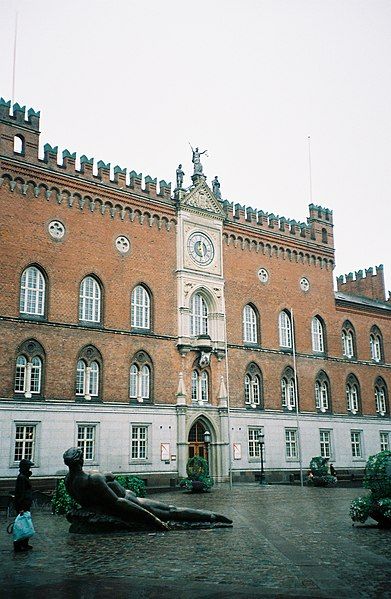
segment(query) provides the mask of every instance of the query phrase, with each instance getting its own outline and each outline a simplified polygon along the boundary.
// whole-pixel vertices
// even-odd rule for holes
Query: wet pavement
[[[34,510],[33,518],[37,533],[31,541],[35,549],[25,554],[13,554],[12,537],[5,532],[7,520],[3,513],[0,517],[0,598],[100,598],[105,599],[140,598],[179,599],[276,597],[391,598],[391,531],[378,529],[374,521],[353,526],[349,516],[350,500],[366,491],[359,489],[331,489],[249,485],[235,485],[231,491],[227,485],[216,486],[210,494],[195,495],[178,492],[160,493],[152,498],[182,506],[210,509],[234,519],[233,529],[179,530],[161,533],[123,533],[92,535],[69,534],[69,525],[64,517],[54,516],[47,510]]]

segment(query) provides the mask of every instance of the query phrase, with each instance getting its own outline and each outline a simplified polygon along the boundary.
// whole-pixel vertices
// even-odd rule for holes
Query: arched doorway
[[[199,456],[208,460],[208,450],[207,446],[204,441],[204,434],[206,430],[205,425],[199,420],[194,423],[189,432],[188,439],[188,443],[189,459],[195,456]]]

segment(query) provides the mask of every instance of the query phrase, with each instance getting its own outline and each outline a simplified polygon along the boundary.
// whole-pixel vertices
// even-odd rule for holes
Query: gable
[[[209,214],[214,217],[226,218],[221,205],[212,192],[206,183],[202,181],[192,190],[181,198],[179,205],[179,209],[188,209],[204,215]]]

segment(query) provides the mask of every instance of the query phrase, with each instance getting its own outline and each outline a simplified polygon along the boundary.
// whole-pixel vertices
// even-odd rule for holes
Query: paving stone
[[[353,526],[348,514],[351,499],[364,492],[356,489],[331,489],[254,485],[235,485],[231,491],[227,485],[216,486],[210,494],[196,495],[173,491],[153,496],[168,503],[214,510],[232,518],[234,522],[233,529],[193,530],[178,530],[161,533],[123,533],[92,535],[69,534],[69,523],[62,517],[36,510],[33,514],[37,535],[32,539],[33,551],[25,554],[13,554],[11,537],[5,533],[6,517],[1,516],[0,559],[1,596],[13,598],[60,597],[114,597],[169,598],[279,597],[356,597],[391,598],[391,547],[389,531],[378,529],[374,524]]]

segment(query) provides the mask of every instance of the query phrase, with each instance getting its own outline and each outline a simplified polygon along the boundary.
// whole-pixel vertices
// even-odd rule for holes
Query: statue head
[[[195,151],[198,152],[199,150],[198,146],[197,148],[196,146]]]
[[[181,169],[182,169],[182,164],[179,164],[178,168]]]
[[[64,452],[63,457],[64,463],[69,467],[71,467],[78,464],[83,465],[83,453],[82,449],[73,447]]]

